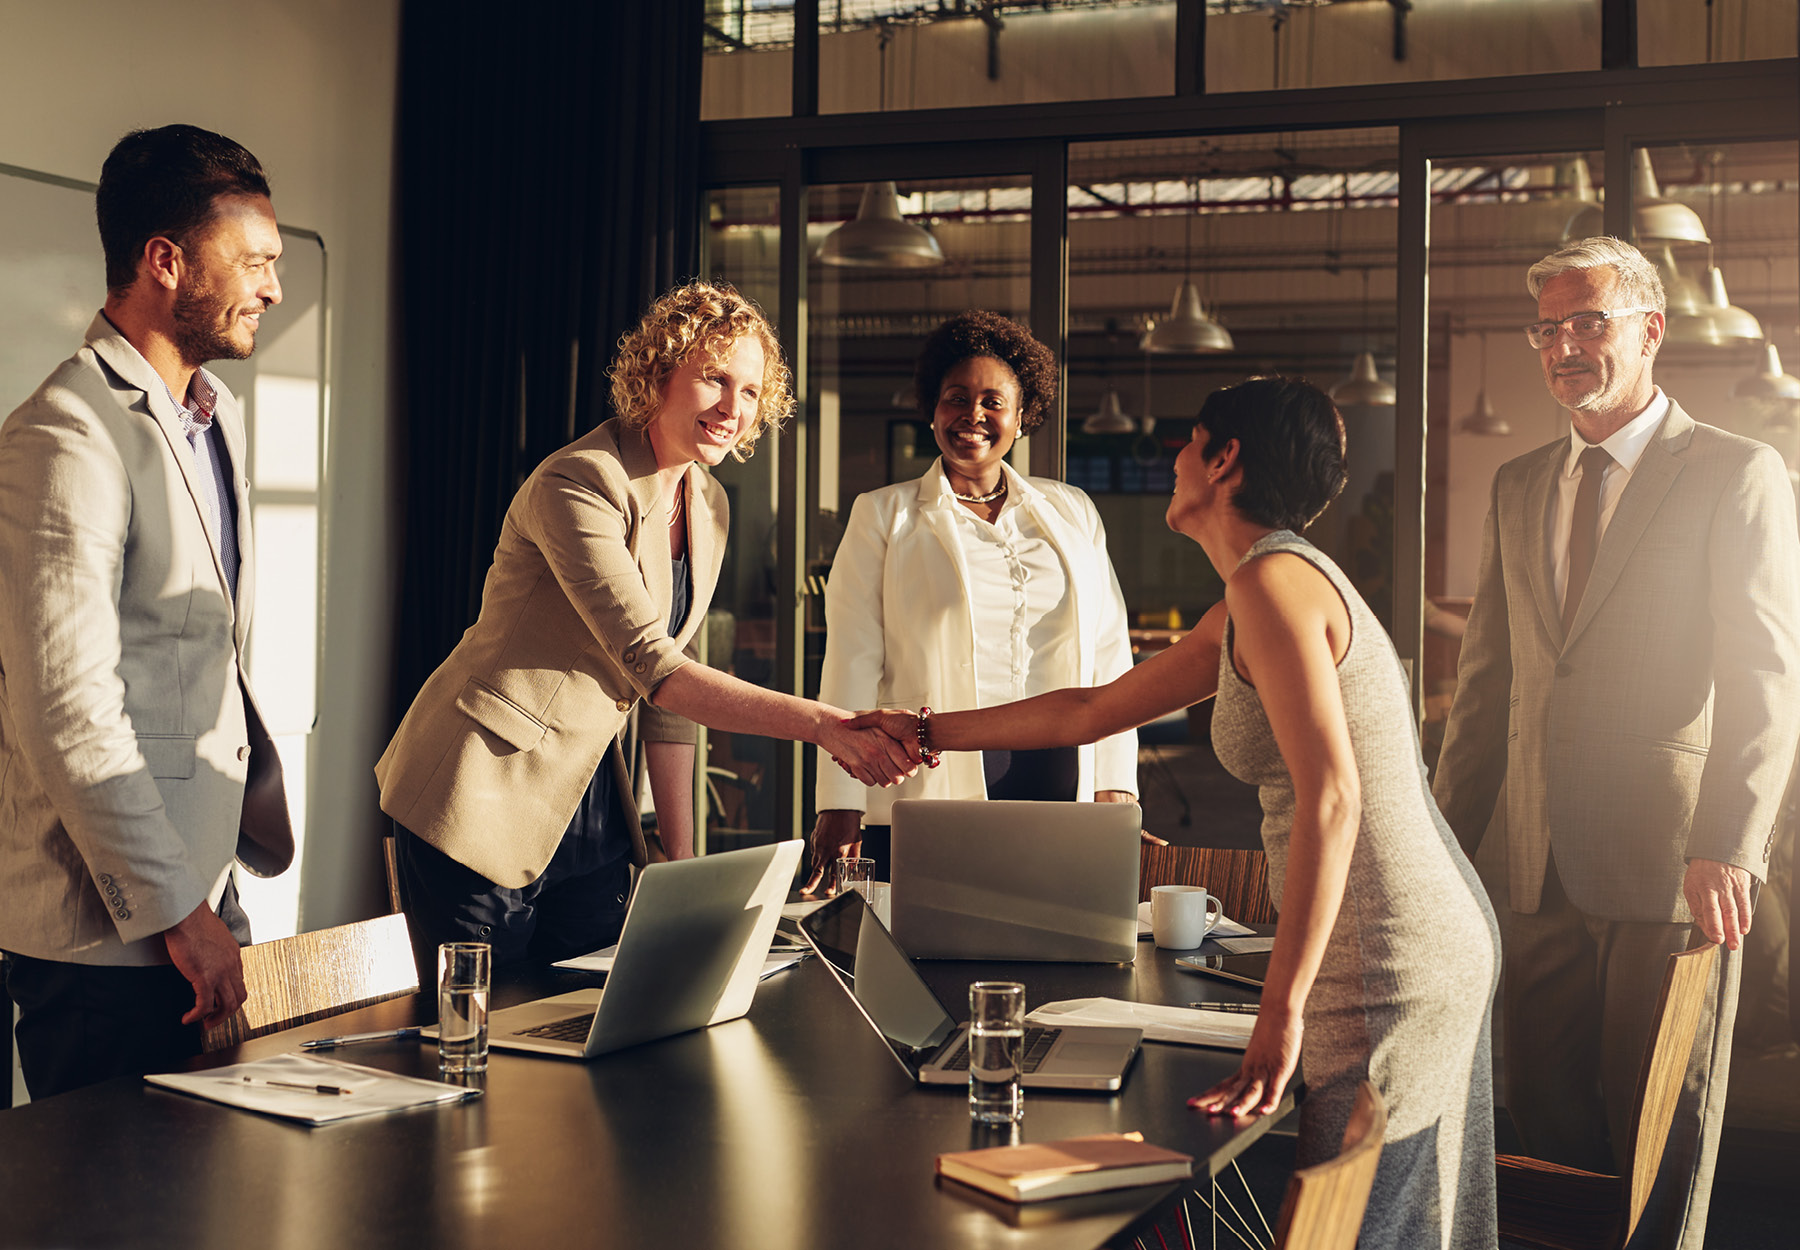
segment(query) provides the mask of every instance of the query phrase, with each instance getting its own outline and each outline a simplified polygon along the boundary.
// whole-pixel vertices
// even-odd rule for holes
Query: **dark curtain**
[[[616,343],[654,297],[697,267],[697,161],[702,40],[700,0],[529,0],[502,6],[458,0],[406,0],[402,13],[397,227],[400,283],[395,301],[405,359],[399,482],[403,551],[395,673],[394,722],[477,614],[482,584],[507,506],[523,478],[547,455],[611,416],[606,370]]]

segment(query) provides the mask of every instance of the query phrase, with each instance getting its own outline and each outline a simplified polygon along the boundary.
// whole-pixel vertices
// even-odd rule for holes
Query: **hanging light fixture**
[[[1481,359],[1479,387],[1474,409],[1461,420],[1462,431],[1475,435],[1493,437],[1503,437],[1511,435],[1512,429],[1509,423],[1495,412],[1486,393],[1487,333],[1481,335]]]
[[[1364,348],[1358,353],[1347,376],[1329,389],[1328,394],[1339,406],[1390,407],[1395,406],[1397,394],[1395,387],[1379,376],[1373,354],[1368,347],[1369,271],[1365,268],[1363,272],[1363,326]]]
[[[822,264],[856,268],[925,268],[945,264],[945,258],[936,239],[924,229],[907,221],[900,212],[896,185],[892,180],[866,183],[856,217],[827,234],[816,256]]]
[[[1740,346],[1762,341],[1764,337],[1762,327],[1755,317],[1746,310],[1730,304],[1721,270],[1715,265],[1708,265],[1706,296],[1701,313],[1712,322],[1712,338],[1722,346]]]
[[[1084,434],[1094,435],[1129,434],[1136,431],[1136,422],[1124,412],[1116,389],[1109,383],[1095,412],[1085,418],[1081,427]]]
[[[1671,247],[1664,245],[1659,252],[1655,264],[1664,289],[1665,300],[1666,340],[1671,345],[1714,347],[1722,345],[1718,327],[1708,312],[1708,298],[1697,283],[1680,272]]]
[[[1733,388],[1733,395],[1740,398],[1800,401],[1800,379],[1784,372],[1776,345],[1772,342],[1766,342],[1761,372],[1741,379]]]
[[[1198,290],[1191,280],[1191,235],[1193,218],[1199,212],[1199,184],[1196,179],[1192,185],[1194,212],[1188,215],[1184,223],[1184,278],[1171,300],[1169,316],[1161,322],[1152,321],[1138,342],[1141,351],[1160,354],[1200,354],[1230,352],[1236,349],[1230,333],[1206,313]]]
[[[1634,154],[1632,231],[1639,244],[1662,242],[1704,244],[1710,242],[1705,225],[1690,206],[1662,197],[1654,172],[1649,148],[1638,147]],[[1564,232],[1564,242],[1570,242],[1604,233],[1604,216],[1602,206],[1597,203],[1578,210],[1570,220]]]

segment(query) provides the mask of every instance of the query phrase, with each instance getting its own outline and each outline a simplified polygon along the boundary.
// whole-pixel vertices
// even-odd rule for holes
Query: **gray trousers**
[[[1551,861],[1538,913],[1522,914],[1500,905],[1505,967],[1503,982],[1504,1098],[1529,1156],[1602,1173],[1628,1172],[1629,1121],[1641,1063],[1669,955],[1688,948],[1694,925],[1612,921],[1585,916],[1569,902]],[[1721,950],[1663,1159],[1632,1250],[1701,1250],[1725,1101],[1741,965],[1739,954]]]

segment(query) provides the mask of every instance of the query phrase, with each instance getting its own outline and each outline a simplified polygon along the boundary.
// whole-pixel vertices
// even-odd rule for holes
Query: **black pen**
[[[1212,1002],[1191,1002],[1187,1005],[1193,1009],[1244,1014],[1258,1014],[1260,1005],[1256,1003],[1230,1002]]]
[[[240,1078],[247,1084],[297,1090],[329,1095],[350,1095],[351,1089],[334,1085],[272,1080],[252,1077],[247,1075]]]
[[[419,1026],[398,1029],[355,1034],[302,1041],[300,1045],[302,1050],[318,1050],[375,1041],[417,1039],[422,1031]]]

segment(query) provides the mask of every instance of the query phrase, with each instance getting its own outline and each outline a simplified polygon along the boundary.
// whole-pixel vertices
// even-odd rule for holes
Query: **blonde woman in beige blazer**
[[[817,743],[866,784],[888,784],[913,769],[905,748],[882,735],[846,730],[844,711],[744,683],[693,661],[693,643],[717,583],[728,527],[726,495],[706,470],[730,454],[740,458],[792,409],[787,370],[772,328],[754,305],[726,285],[694,282],[662,296],[622,343],[611,373],[616,417],[547,459],[527,478],[507,511],[477,620],[425,684],[376,767],[383,809],[395,822],[407,911],[420,941],[479,940],[493,944],[497,961],[560,958],[610,944],[622,923],[631,863],[646,854],[617,738],[637,711],[663,847],[672,858],[691,855],[695,720],[716,729]]]

